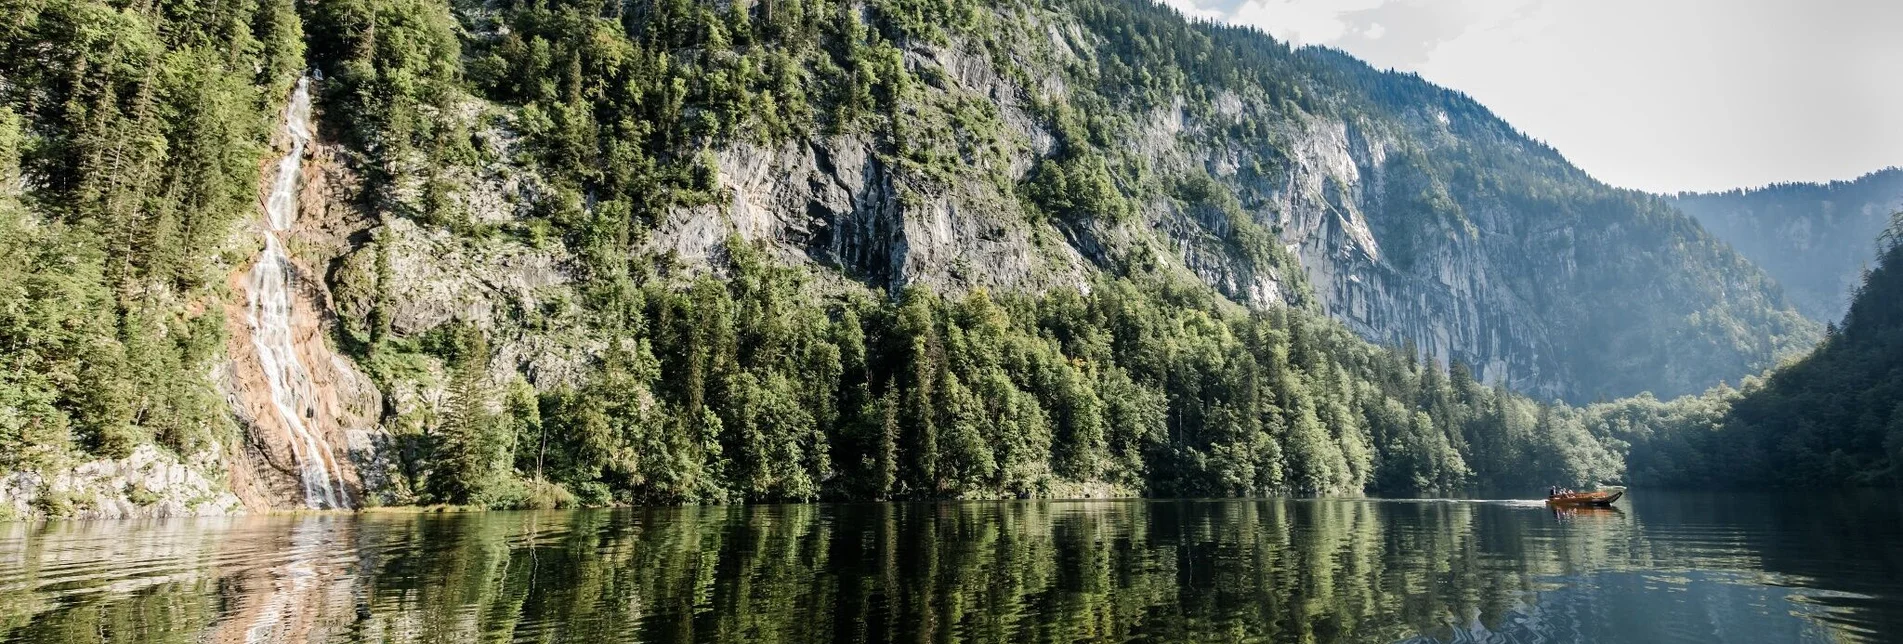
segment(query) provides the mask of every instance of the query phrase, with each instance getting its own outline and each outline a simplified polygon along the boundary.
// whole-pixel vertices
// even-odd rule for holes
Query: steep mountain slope
[[[1903,337],[1903,250],[1892,237],[1881,250],[1875,267],[1850,304],[1841,329],[1805,359],[1777,370],[1759,391],[1750,392],[1735,404],[1727,421],[1733,431],[1748,438],[1715,451],[1714,460],[1738,468],[1729,474],[1738,478],[1774,472],[1783,479],[1807,483],[1878,482],[1895,477],[1895,464],[1903,449]],[[1903,225],[1893,225],[1892,229],[1903,234]]]
[[[1320,49],[1292,50],[1256,32],[1189,23],[1161,6],[1127,0],[630,3],[376,0],[218,6],[64,0],[6,6],[0,18],[0,159],[10,168],[0,230],[8,288],[0,291],[0,429],[6,468],[63,471],[77,458],[128,459],[150,444],[197,464],[255,506],[294,504],[327,487],[338,504],[450,501],[506,504],[574,495],[591,502],[1334,490],[1454,486],[1482,476],[1582,479],[1617,468],[1571,417],[1417,362],[1418,352],[1478,367],[1480,380],[1573,400],[1652,389],[1668,396],[1756,370],[1816,335],[1763,274],[1657,197],[1604,187],[1460,95]],[[112,502],[170,495],[110,479],[84,492]],[[281,104],[309,86],[315,134],[305,145],[301,112]],[[1381,352],[1313,314],[1321,311],[1367,338],[1420,351]],[[34,478],[34,505],[55,498]]]
[[[1313,234],[1303,240],[1305,261],[1326,309],[1368,337],[1390,342],[1415,342],[1438,354],[1478,365],[1483,376],[1521,390],[1579,401],[1649,392],[1670,398],[1768,366],[1773,356],[1807,345],[1816,329],[1793,313],[1775,285],[1754,267],[1656,197],[1607,187],[1567,163],[1556,152],[1521,135],[1464,96],[1428,85],[1415,77],[1378,72],[1335,52],[1304,50],[1295,53],[1324,88],[1345,88],[1343,127],[1351,136],[1350,153],[1364,145],[1365,159],[1357,161],[1359,191],[1340,210],[1366,219],[1372,243],[1321,243]]]
[[[1835,321],[1841,318],[1868,265],[1876,258],[1873,240],[1888,222],[1890,213],[1903,209],[1903,169],[1889,168],[1848,181],[1836,181],[1825,184],[1793,183],[1715,193],[1683,193],[1672,199],[1675,206],[1698,221],[1715,236],[1727,242],[1777,280],[1800,312],[1814,320]]]
[[[357,78],[350,69],[405,64],[362,49],[370,32],[359,18],[314,30],[316,65],[329,75],[336,122],[364,142],[413,144],[370,151],[385,208],[440,227],[544,225],[572,242],[585,280],[626,271],[622,257],[663,256],[702,267],[730,232],[771,244],[780,259],[813,262],[892,293],[914,284],[951,292],[979,286],[1031,291],[1080,286],[1093,271],[1176,265],[1245,304],[1312,302],[1374,341],[1413,344],[1441,360],[1473,363],[1484,380],[1573,401],[1648,391],[1671,397],[1758,370],[1816,337],[1763,274],[1657,197],[1605,187],[1463,96],[1323,49],[1291,50],[1254,31],[1186,23],[1170,10],[1145,3],[1081,1],[987,6],[947,1],[879,3],[848,7],[765,4],[736,9],[661,2],[598,15],[574,7],[488,6],[453,10],[429,36],[447,53],[419,53],[420,74],[469,79],[419,91],[435,104],[378,115],[355,103],[393,90],[386,78]],[[496,186],[539,189],[535,195],[497,194]],[[1312,289],[1290,275],[1299,265]],[[468,149],[472,134],[490,149]]]

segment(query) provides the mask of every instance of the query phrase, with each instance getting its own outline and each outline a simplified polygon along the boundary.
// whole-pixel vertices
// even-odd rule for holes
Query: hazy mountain
[[[1896,245],[1903,228],[1903,217],[1886,227],[1873,265],[1836,329],[1812,353],[1782,366],[1764,378],[1748,379],[1741,390],[1722,389],[1664,404],[1646,399],[1595,406],[1609,435],[1632,447],[1628,462],[1635,484],[1667,485],[1757,484],[1769,480],[1788,486],[1892,485],[1897,479],[1897,458],[1903,451],[1903,372],[1903,248]]]
[[[1715,236],[1725,241],[1777,279],[1800,312],[1817,321],[1839,321],[1865,270],[1875,257],[1875,239],[1893,213],[1903,209],[1903,169],[1891,168],[1850,180],[1825,183],[1789,183],[1716,193],[1681,193],[1672,200],[1681,210],[1694,217]]]

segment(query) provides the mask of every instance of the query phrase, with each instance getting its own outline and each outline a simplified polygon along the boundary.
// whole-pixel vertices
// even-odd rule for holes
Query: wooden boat
[[[1550,507],[1603,507],[1610,506],[1624,495],[1625,490],[1621,488],[1588,492],[1576,492],[1549,496],[1545,501]]]

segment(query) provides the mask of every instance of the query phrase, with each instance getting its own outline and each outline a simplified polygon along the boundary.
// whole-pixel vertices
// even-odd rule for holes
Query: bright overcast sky
[[[1287,42],[1337,47],[1381,67],[1416,72],[1430,81],[1468,93],[1522,131],[1550,143],[1578,165],[1610,184],[1655,191],[1716,190],[1777,182],[1846,179],[1903,162],[1903,0],[1165,0],[1187,14],[1259,27]]]

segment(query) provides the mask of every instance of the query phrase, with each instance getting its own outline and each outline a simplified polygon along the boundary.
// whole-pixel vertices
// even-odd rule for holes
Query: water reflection
[[[1313,642],[1556,641],[1883,641],[1903,632],[1899,511],[1887,501],[1651,495],[1636,498],[1628,509],[1552,511],[1535,504],[1476,501],[1299,500],[1033,502],[716,507],[557,513],[323,516],[0,525],[0,640],[11,642],[743,642],[1306,641]]]

